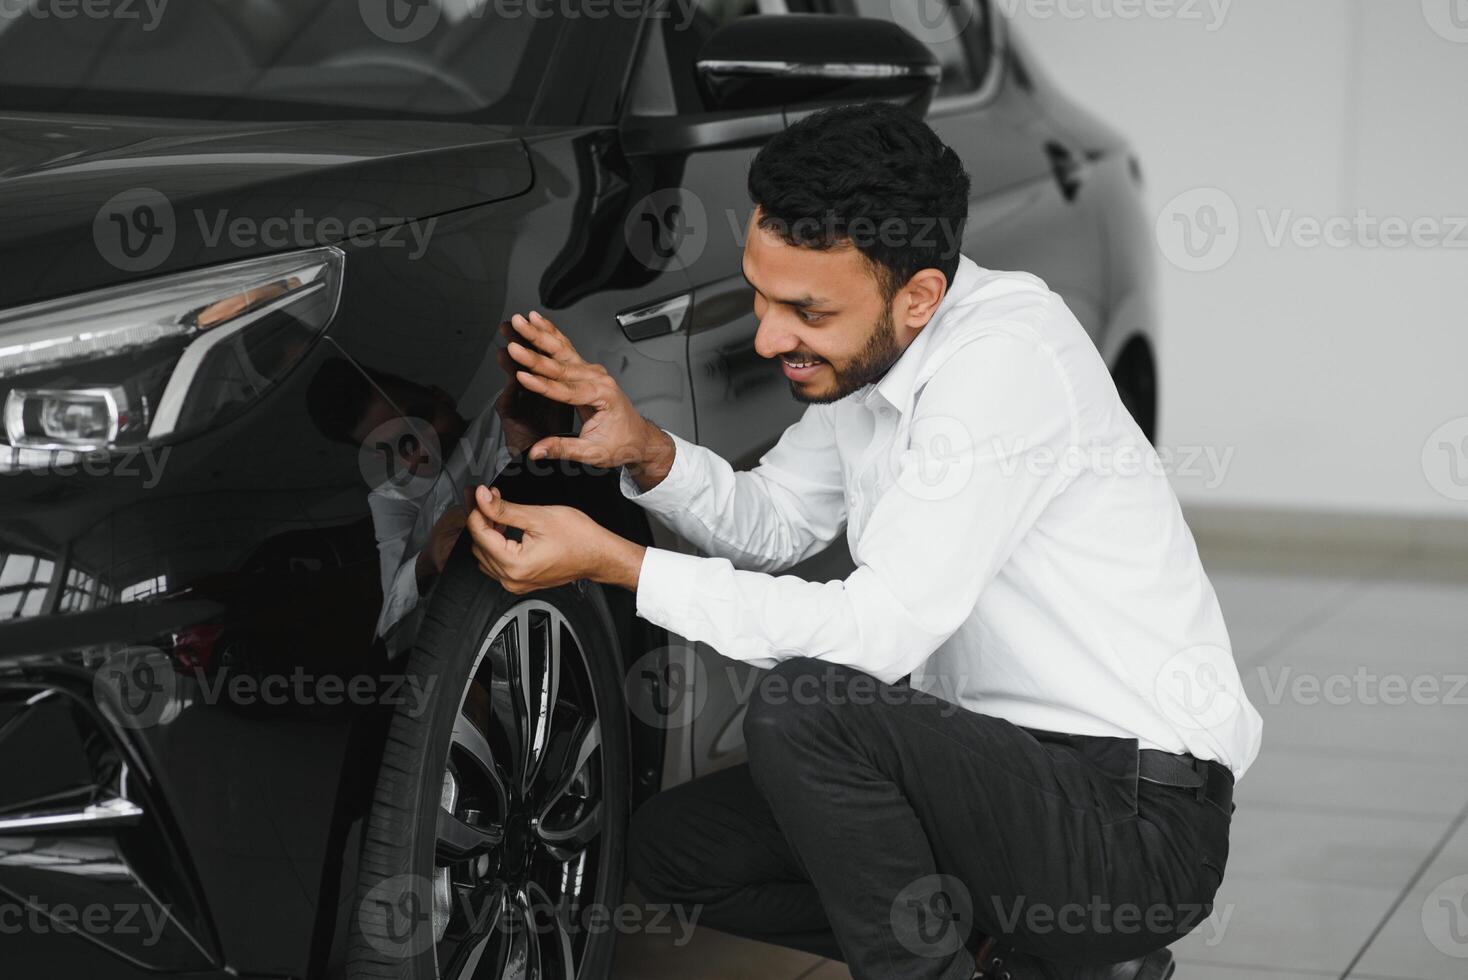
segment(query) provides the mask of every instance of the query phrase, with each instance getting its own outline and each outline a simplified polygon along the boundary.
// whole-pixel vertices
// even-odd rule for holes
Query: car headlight
[[[29,449],[87,451],[129,447],[185,434],[228,420],[280,380],[301,358],[333,318],[340,299],[344,254],[333,246],[182,273],[0,312],[0,393],[4,394],[5,431],[11,446]]]

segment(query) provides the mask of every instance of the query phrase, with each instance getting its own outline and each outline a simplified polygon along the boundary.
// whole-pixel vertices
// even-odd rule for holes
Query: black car
[[[530,439],[576,428],[574,415],[508,381],[501,324],[512,312],[543,311],[656,422],[751,468],[800,412],[778,368],[754,354],[752,293],[741,274],[745,168],[763,141],[798,115],[835,102],[882,98],[910,106],[966,157],[974,193],[962,250],[982,266],[1030,270],[1061,294],[1093,335],[1137,421],[1150,436],[1156,419],[1150,253],[1137,164],[1124,141],[1057,93],[985,0],[946,7],[838,0],[747,2],[350,0],[58,0],[15,5],[0,17],[0,906],[0,974],[9,977],[604,977],[610,972],[628,812],[650,793],[739,757],[740,670],[697,672],[696,651],[635,617],[632,595],[586,583],[515,597],[477,570],[462,535],[464,491],[493,482],[513,501],[570,503],[642,543],[687,548],[620,496],[616,472],[524,457]],[[792,571],[842,576],[851,557],[839,546]]]

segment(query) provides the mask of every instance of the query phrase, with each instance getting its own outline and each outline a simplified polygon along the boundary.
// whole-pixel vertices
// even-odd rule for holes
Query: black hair
[[[959,262],[963,228],[967,215],[970,179],[959,157],[924,121],[906,109],[883,101],[823,109],[803,118],[770,139],[753,160],[748,175],[748,192],[760,211],[760,227],[778,232],[788,244],[825,250],[849,241],[869,261],[887,302],[922,268],[941,270],[951,287]]]

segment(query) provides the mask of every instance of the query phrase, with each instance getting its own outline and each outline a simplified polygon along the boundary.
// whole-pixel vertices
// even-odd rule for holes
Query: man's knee
[[[793,657],[781,661],[764,673],[751,692],[743,727],[747,747],[753,754],[761,744],[798,739],[831,722],[838,707],[846,703],[845,691],[854,671],[842,665],[807,657]]]

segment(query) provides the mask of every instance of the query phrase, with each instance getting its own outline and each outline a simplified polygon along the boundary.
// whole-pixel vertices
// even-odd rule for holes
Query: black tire
[[[616,932],[587,918],[588,911],[610,909],[621,900],[630,791],[629,734],[617,644],[605,598],[597,585],[585,581],[525,595],[512,595],[478,569],[464,539],[439,578],[405,670],[433,687],[426,711],[397,707],[386,741],[372,807],[367,817],[348,947],[348,976],[405,980],[448,978],[524,977],[528,980],[600,980],[610,975]],[[549,677],[558,677],[543,729],[512,705],[548,702]],[[559,671],[546,672],[553,657],[534,653],[554,632],[561,640]],[[537,876],[582,884],[574,899],[536,882]],[[525,658],[510,653],[509,632],[527,638]],[[590,800],[600,798],[597,838],[579,847],[597,813]],[[441,828],[440,803],[446,801],[457,819]],[[524,752],[512,746],[512,731],[528,733]],[[534,688],[510,681],[538,676]],[[504,968],[504,960],[525,960],[519,968]],[[595,713],[591,722],[584,714],[587,699]],[[577,861],[583,874],[567,873]]]

